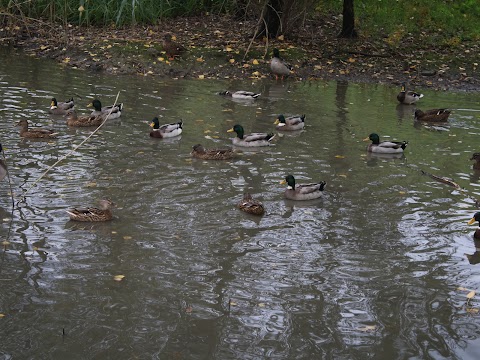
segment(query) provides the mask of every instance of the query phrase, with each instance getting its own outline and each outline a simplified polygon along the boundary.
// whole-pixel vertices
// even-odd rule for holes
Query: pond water
[[[0,269],[0,358],[71,359],[372,359],[480,359],[480,295],[475,295],[467,305],[467,294],[480,286],[480,265],[470,265],[464,254],[475,252],[472,235],[476,227],[465,224],[477,210],[474,199],[480,198],[480,173],[472,170],[471,154],[479,151],[480,111],[479,94],[436,92],[425,89],[417,108],[447,107],[453,109],[448,126],[429,126],[413,123],[414,106],[397,106],[398,86],[336,82],[177,80],[119,76],[75,70],[1,50],[0,57],[0,141],[4,147],[15,198],[13,218],[7,178],[0,183],[1,248]],[[278,136],[273,147],[243,151],[236,160],[209,162],[190,158],[191,147],[198,142],[209,148],[231,146],[227,130],[237,123],[254,132],[273,132],[275,116],[279,114],[306,114],[306,131]],[[112,121],[30,187],[51,166],[92,133],[92,128],[67,128],[63,118],[46,113],[52,96],[62,100],[74,96],[78,113],[87,113],[86,104],[96,96],[106,105],[114,102],[118,92],[125,109],[120,121]],[[93,205],[104,196],[115,201],[114,220],[107,223],[76,223],[69,221],[66,208]],[[297,202],[284,200],[281,179],[292,173],[298,182],[327,181],[324,197],[315,201]],[[383,139],[409,140],[404,158],[368,157],[363,138],[376,131]],[[178,139],[150,139],[147,121],[160,114],[162,123],[184,119],[184,132]],[[54,128],[60,138],[46,142],[21,140],[15,123],[25,118],[33,124]],[[239,211],[235,206],[247,190],[264,203],[267,213],[259,218]],[[238,102],[215,94],[224,89],[261,91],[262,95],[255,103]],[[454,179],[464,190],[459,190],[422,175],[421,170]],[[123,281],[114,281],[115,275],[125,275]]]

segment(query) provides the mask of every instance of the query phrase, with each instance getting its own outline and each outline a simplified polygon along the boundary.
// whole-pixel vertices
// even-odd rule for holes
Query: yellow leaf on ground
[[[195,60],[198,62],[204,62],[204,61],[203,57],[200,57]]]
[[[225,51],[230,52],[234,50],[232,48],[227,46],[225,49]]]
[[[260,72],[256,71],[251,74],[254,76],[260,76],[261,75]]]
[[[257,59],[254,59],[252,62],[253,65],[259,65],[259,63]]]
[[[163,61],[166,59],[162,57],[158,57],[157,60],[162,62]]]
[[[205,77],[205,75],[201,74],[203,75],[198,75],[199,80],[200,79],[204,79]]]
[[[235,63],[235,59],[229,59],[229,61],[231,64]]]
[[[353,63],[357,60],[351,57],[348,59],[348,62]]]
[[[115,275],[114,278],[115,281],[121,281],[126,277],[123,275]]]
[[[278,40],[283,41],[284,39],[284,35],[281,35],[277,37]]]
[[[63,63],[69,63],[70,61],[70,57],[67,57],[63,59]]]

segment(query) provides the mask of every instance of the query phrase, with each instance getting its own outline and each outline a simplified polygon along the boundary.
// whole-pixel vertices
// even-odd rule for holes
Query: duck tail
[[[275,134],[274,133],[270,133],[266,136],[265,140],[270,141],[275,137]]]
[[[407,146],[408,142],[409,141],[403,141],[401,145],[401,147],[404,151]]]
[[[262,93],[257,93],[252,96],[254,98],[258,98],[261,94]]]
[[[319,190],[322,191],[323,191],[326,185],[326,183],[327,182],[323,181],[321,183],[320,181],[320,186]]]
[[[179,122],[177,122],[178,127],[179,127],[181,130],[183,125],[183,121],[181,118]]]
[[[305,121],[306,115],[304,114],[300,116],[300,117],[303,123]]]
[[[120,112],[121,111],[123,110],[123,103],[119,103],[118,105],[117,103],[117,106]]]

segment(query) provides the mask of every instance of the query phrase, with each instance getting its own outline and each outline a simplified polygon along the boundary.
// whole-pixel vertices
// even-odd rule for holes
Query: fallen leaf
[[[131,240],[132,238],[132,236],[124,236],[123,239],[126,240]]]
[[[0,318],[2,318],[6,316],[5,314],[1,313],[0,314]]]
[[[477,308],[468,308],[465,310],[469,313],[473,313],[475,314],[479,312],[479,309]]]
[[[185,312],[187,313],[191,313],[193,310],[194,309],[190,306],[188,306],[187,308],[186,306]]]
[[[116,281],[121,281],[126,277],[123,275],[115,275],[113,279]]]
[[[70,57],[67,57],[63,59],[63,63],[69,63],[70,61]]]
[[[342,155],[341,155],[335,155],[335,159],[336,158],[342,159],[346,157]]]
[[[376,329],[376,326],[374,325],[367,325],[367,326],[360,328],[357,330],[364,331],[372,331]]]
[[[471,299],[475,296],[476,292],[472,290],[472,291],[469,292],[466,297],[468,298],[466,299]]]
[[[284,35],[281,35],[277,37],[278,40],[283,41],[284,39]]]
[[[202,57],[196,58],[196,61],[198,62],[202,62],[206,61],[202,58],[204,57]]]
[[[229,61],[231,64],[235,63],[235,59],[229,59]]]
[[[225,49],[225,51],[230,52],[234,50],[232,48],[227,46]]]
[[[204,79],[205,77],[205,75],[201,74],[203,75],[198,75],[199,80],[200,79]]]
[[[466,291],[469,290],[463,287],[459,287],[455,290],[462,291]]]
[[[257,59],[254,59],[252,62],[253,65],[259,65],[259,63]]]

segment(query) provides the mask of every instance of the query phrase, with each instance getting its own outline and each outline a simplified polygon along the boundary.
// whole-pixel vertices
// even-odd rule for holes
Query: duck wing
[[[322,181],[323,182],[318,183],[314,183],[306,184],[296,185],[295,189],[298,193],[303,194],[308,194],[319,191],[323,191],[324,187],[325,187],[326,183]]]
[[[169,133],[174,131],[180,128],[182,128],[183,121],[178,121],[180,122],[167,124],[162,125],[159,129],[160,132],[165,133]]]
[[[244,136],[243,140],[246,142],[250,142],[261,141],[261,140],[270,141],[272,138],[273,140],[274,134],[272,133],[269,134],[265,133],[252,133],[250,134],[244,135]]]

